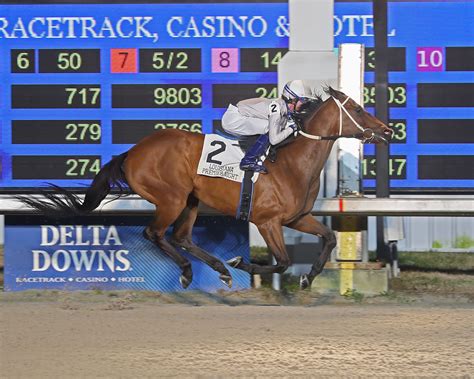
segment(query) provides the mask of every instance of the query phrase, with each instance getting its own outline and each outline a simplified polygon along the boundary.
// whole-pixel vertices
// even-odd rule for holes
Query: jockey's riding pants
[[[255,118],[244,116],[240,114],[237,107],[231,104],[230,104],[228,108],[224,114],[222,118],[222,126],[224,130],[233,135],[238,136],[246,136],[251,135],[264,134],[268,132],[268,126],[269,122],[265,119]]]

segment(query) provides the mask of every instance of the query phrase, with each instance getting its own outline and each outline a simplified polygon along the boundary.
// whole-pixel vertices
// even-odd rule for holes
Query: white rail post
[[[333,217],[332,227],[336,230],[337,237],[336,260],[341,263],[340,282],[340,293],[344,294],[347,290],[354,290],[353,269],[357,267],[354,262],[368,262],[367,243],[367,217],[359,216]],[[363,151],[361,141],[351,138],[341,138],[337,146],[338,166],[338,182],[337,195],[342,197],[361,196],[362,192],[362,173],[361,168]],[[339,45],[339,89],[363,107],[364,67],[364,46],[360,44],[347,44]]]

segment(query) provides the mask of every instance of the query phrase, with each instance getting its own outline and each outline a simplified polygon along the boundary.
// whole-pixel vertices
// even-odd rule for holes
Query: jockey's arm
[[[276,145],[284,140],[293,133],[293,129],[291,127],[287,127],[287,119],[286,114],[282,115],[280,109],[280,105],[276,102],[272,102],[269,107],[269,140],[272,145]]]

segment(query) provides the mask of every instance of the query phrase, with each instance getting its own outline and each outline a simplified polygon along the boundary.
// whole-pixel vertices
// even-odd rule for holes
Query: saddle
[[[237,141],[241,149],[245,154],[249,148],[253,146],[257,139],[258,139],[259,135],[242,136],[238,137],[227,132],[223,129],[221,125],[219,125],[214,128],[214,133],[226,138]],[[272,163],[276,163],[278,149],[282,148],[292,142],[295,138],[294,134],[291,134],[288,138],[276,145],[271,145],[268,154],[267,152],[267,157]]]
[[[246,171],[242,182],[239,203],[237,210],[236,218],[245,221],[249,221],[252,207],[253,190],[254,186],[252,180],[254,172],[250,171]],[[250,147],[252,147],[260,135],[254,135],[238,137],[228,133],[223,129],[221,125],[216,125],[213,132],[224,137],[238,142],[239,146],[245,154]],[[287,139],[276,145],[271,145],[268,153],[267,154],[267,158],[273,163],[276,161],[278,149],[285,146],[293,141],[295,137],[293,133]]]

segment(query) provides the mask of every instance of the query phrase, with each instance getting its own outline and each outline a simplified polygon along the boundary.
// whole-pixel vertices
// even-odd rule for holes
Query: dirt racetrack
[[[277,306],[271,294],[249,297],[244,294],[225,295],[194,294],[178,295],[173,299],[170,295],[154,294],[146,296],[133,294],[5,294],[1,295],[1,361],[0,378],[26,377],[30,378],[105,377],[137,378],[142,377],[375,377],[471,377],[473,370],[474,313],[471,301],[445,301],[440,303],[412,301],[370,301],[362,303],[325,298],[307,299],[297,306]]]

